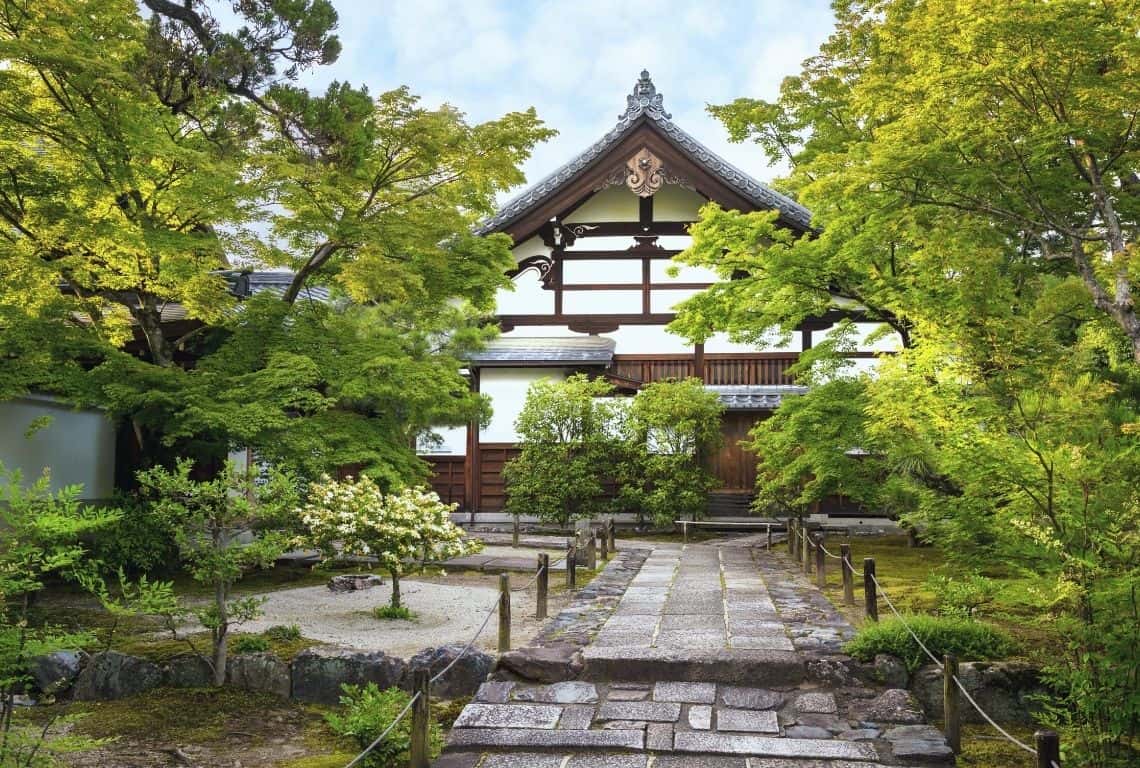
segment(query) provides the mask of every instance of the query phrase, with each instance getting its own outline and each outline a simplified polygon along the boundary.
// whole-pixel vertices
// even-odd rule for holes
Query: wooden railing
[[[703,363],[705,383],[712,385],[777,385],[794,383],[786,374],[787,369],[797,361],[798,353],[755,353],[751,354],[705,354]],[[622,377],[645,383],[671,378],[682,378],[698,376],[693,355],[614,355],[612,371]]]

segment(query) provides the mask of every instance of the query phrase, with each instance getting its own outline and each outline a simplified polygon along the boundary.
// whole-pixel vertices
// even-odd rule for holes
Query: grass
[[[210,648],[210,636],[208,632],[188,634],[187,639],[166,637],[146,636],[125,636],[113,644],[112,650],[158,662],[165,662],[176,656],[193,652],[192,646],[202,653],[208,653]],[[229,636],[229,649],[231,653],[252,652],[240,650],[245,638],[255,639],[254,644],[288,662],[305,649],[319,644],[318,641],[302,637],[288,638],[275,637],[265,633],[234,633]],[[101,645],[99,648],[88,650],[104,650]]]
[[[394,606],[387,604],[382,606],[378,606],[372,609],[371,613],[376,619],[383,620],[406,620],[411,621],[417,619],[417,614],[409,608],[405,606]]]

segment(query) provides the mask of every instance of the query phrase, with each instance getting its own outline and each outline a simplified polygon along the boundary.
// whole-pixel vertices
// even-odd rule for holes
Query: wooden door
[[[738,411],[726,411],[723,417],[722,426],[723,447],[710,459],[710,468],[721,482],[720,493],[753,494],[756,478],[756,455],[742,445],[741,441],[749,440],[749,430],[760,420],[770,415],[766,412]]]

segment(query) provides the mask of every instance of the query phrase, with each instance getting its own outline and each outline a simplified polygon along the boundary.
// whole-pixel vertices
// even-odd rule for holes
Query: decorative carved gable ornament
[[[647,148],[643,148],[626,163],[627,175],[625,181],[628,188],[637,195],[641,197],[649,197],[656,193],[665,182],[664,165],[662,161]]]
[[[675,185],[695,192],[695,187],[688,179],[673,172],[658,158],[645,147],[639,153],[632,158],[624,165],[613,168],[610,172],[593,186],[592,191],[597,193],[608,187],[623,184],[627,184],[632,191],[642,197],[652,196],[663,185]],[[638,169],[639,161],[645,154],[649,162],[658,164],[658,169],[656,177],[646,177],[648,191],[640,192],[637,187],[639,182],[634,180],[635,175],[639,176],[642,172]]]

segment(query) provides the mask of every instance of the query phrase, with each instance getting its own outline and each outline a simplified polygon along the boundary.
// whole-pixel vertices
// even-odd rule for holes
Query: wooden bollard
[[[814,542],[815,549],[815,553],[817,585],[821,589],[826,587],[826,563],[825,559],[826,555],[823,543],[824,538],[822,533],[816,534]]]
[[[510,650],[511,617],[510,583],[509,574],[500,574],[499,618],[498,651],[504,653]]]
[[[608,543],[608,537],[602,529],[597,532],[597,541],[599,552],[599,557],[602,563],[607,562],[609,558]]]
[[[766,529],[767,534],[766,551],[770,552],[772,548],[773,542],[773,538],[772,527],[771,523],[768,523]]]
[[[513,518],[512,545],[515,549],[519,547],[520,539],[520,519],[518,515],[514,515]]]
[[[959,690],[955,680],[958,673],[958,661],[955,655],[946,653],[943,657],[943,674],[944,733],[948,745],[957,755],[961,750],[961,735]]]
[[[586,537],[586,566],[592,571],[597,570],[597,552],[594,538],[591,531]]]
[[[795,555],[795,543],[796,539],[795,532],[795,521],[789,517],[786,526],[787,539],[788,555],[794,557]]]
[[[1035,732],[1037,768],[1060,768],[1060,743],[1058,734],[1053,731],[1046,730]]]
[[[877,588],[874,580],[875,576],[875,559],[869,557],[864,559],[864,582],[865,604],[865,612],[868,619],[872,621],[878,621],[877,597]]]
[[[616,554],[617,550],[616,543],[616,524],[614,519],[610,518],[607,524],[607,529],[609,549],[612,554]]]
[[[801,557],[803,573],[808,576],[811,571],[811,549],[812,543],[806,528],[802,532],[802,548]]]
[[[841,561],[841,568],[843,580],[843,588],[845,605],[854,605],[853,568],[851,558],[850,545],[846,543],[840,545]]]
[[[543,619],[547,618],[548,608],[549,564],[549,554],[543,553],[538,555],[538,572],[536,581],[537,589],[536,619]]]
[[[566,570],[566,585],[568,589],[572,590],[576,588],[576,565],[577,549],[572,539],[567,539]]]
[[[430,724],[430,678],[431,672],[429,668],[418,668],[413,670],[413,695],[420,694],[413,705],[410,741],[410,768],[429,768],[430,762],[429,728]]]

